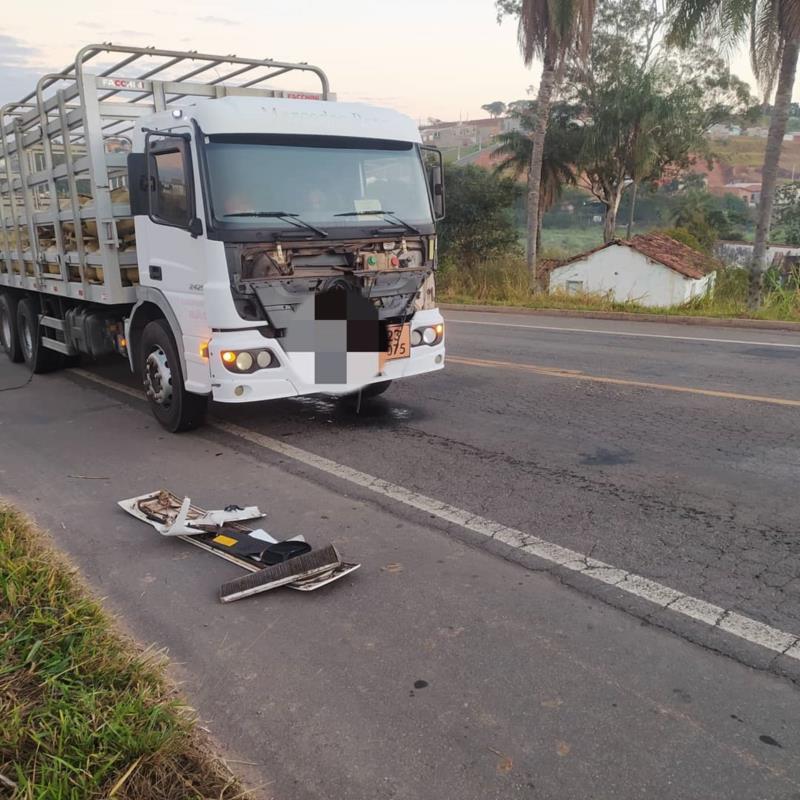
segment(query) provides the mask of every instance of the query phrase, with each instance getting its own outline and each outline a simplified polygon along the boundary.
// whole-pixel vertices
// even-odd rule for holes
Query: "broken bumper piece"
[[[166,490],[160,490],[118,502],[118,505],[129,514],[151,526],[161,534],[178,538],[239,566],[255,575],[239,579],[248,583],[245,591],[232,590],[221,593],[221,599],[226,602],[284,585],[299,591],[309,592],[323,587],[357,570],[361,564],[342,561],[332,546],[289,559],[280,564],[269,566],[250,553],[257,553],[261,547],[241,548],[242,540],[263,544],[265,548],[279,541],[262,528],[253,529],[241,524],[242,521],[264,517],[256,506],[245,507],[229,506],[222,510],[208,511],[192,505],[189,498],[181,498]],[[285,541],[305,542],[304,536],[297,536]],[[235,584],[244,589],[236,580],[224,585],[230,588]],[[336,553],[336,558],[329,558],[331,552]]]

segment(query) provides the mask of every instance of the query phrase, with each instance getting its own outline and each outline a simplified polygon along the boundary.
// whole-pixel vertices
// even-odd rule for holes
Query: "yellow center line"
[[[447,355],[448,363],[479,367],[517,370],[546,376],[593,382],[707,396],[735,400],[756,402],[783,406],[800,407],[800,400],[768,396],[754,395],[740,393],[641,381],[586,374],[578,370],[570,370],[553,367],[485,359],[471,358]]]

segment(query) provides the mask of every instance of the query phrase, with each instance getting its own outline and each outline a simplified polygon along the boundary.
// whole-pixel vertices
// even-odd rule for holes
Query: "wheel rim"
[[[0,304],[0,343],[5,349],[10,350],[11,348],[11,339],[12,335],[10,318],[4,306]]]
[[[145,362],[144,381],[147,397],[152,401],[164,407],[169,407],[173,398],[172,375],[166,354],[160,346],[156,346],[148,355]]]

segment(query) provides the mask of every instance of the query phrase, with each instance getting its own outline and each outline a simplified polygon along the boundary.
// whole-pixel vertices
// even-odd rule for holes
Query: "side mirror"
[[[132,215],[149,215],[149,194],[152,189],[147,174],[146,154],[142,153],[129,153],[127,157],[129,199]]]
[[[443,169],[441,165],[434,165],[431,169],[430,174],[431,188],[435,218],[441,221],[445,216],[445,195],[443,175]]]
[[[428,172],[431,198],[433,206],[434,216],[437,221],[444,219],[445,213],[445,196],[443,170],[443,157],[441,152],[438,148],[427,145],[423,145],[419,148],[425,153],[424,162],[428,167]]]

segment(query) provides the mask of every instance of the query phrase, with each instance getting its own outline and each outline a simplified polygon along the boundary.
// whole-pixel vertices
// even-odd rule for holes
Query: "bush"
[[[447,196],[447,216],[440,226],[439,240],[440,254],[444,262],[456,262],[463,267],[472,268],[484,260],[519,254],[518,234],[514,221],[514,204],[522,190],[516,181],[472,165],[463,167],[451,166],[444,170]]]
[[[706,248],[701,244],[693,233],[687,229],[682,227],[675,227],[657,231],[698,251],[705,252]]]
[[[681,306],[663,309],[643,307],[633,302],[617,302],[604,293],[583,293],[577,294],[554,291],[548,294],[531,294],[525,262],[521,257],[508,257],[483,262],[465,270],[455,263],[445,263],[439,270],[437,295],[441,302],[516,306],[537,308],[664,313],[674,315],[725,317],[750,317],[800,321],[800,292],[797,288],[800,276],[781,282],[775,270],[768,271],[765,282],[766,292],[761,309],[753,315],[747,308],[748,282],[748,270],[738,267],[728,267],[717,271],[712,291]]]

